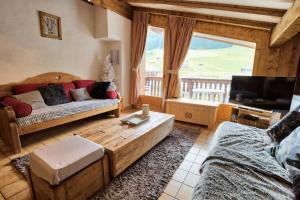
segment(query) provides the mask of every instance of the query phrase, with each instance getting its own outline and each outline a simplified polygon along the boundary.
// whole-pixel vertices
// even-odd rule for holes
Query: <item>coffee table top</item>
[[[155,128],[167,121],[175,118],[174,115],[164,113],[154,112],[150,111],[150,119],[142,124],[135,126],[126,125],[121,123],[120,118],[111,119],[109,120],[105,120],[102,122],[91,128],[83,130],[77,133],[77,134],[94,142],[100,144],[104,146],[106,150],[111,151],[115,151],[122,148],[122,147]],[[141,111],[139,111],[124,117],[136,114],[141,114]]]

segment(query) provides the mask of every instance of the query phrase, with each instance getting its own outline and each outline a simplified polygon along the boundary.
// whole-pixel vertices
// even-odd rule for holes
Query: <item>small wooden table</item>
[[[150,117],[149,121],[143,123],[137,126],[131,126],[122,124],[118,118],[107,120],[105,120],[95,127],[82,131],[78,133],[80,136],[84,137],[104,146],[105,150],[108,155],[110,162],[110,172],[112,177],[115,177],[125,170],[128,167],[166,137],[173,129],[174,121],[174,115],[167,114],[163,113],[154,112],[150,112]],[[140,113],[140,111],[132,114]]]

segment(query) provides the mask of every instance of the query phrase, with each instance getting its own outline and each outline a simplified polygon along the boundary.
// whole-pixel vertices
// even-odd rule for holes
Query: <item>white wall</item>
[[[94,10],[92,6],[80,0],[0,0],[0,7],[0,84],[17,81],[39,74],[49,72],[67,72],[81,77],[87,79],[98,79],[100,76],[100,72],[104,59],[108,52],[108,44],[100,40],[94,38]],[[62,17],[62,40],[58,40],[41,37],[38,13],[39,10]]]
[[[124,97],[124,105],[127,106],[129,105],[128,101],[129,97],[130,78],[131,68],[131,22],[130,20],[115,13],[109,10],[107,11],[108,18],[108,32],[109,38],[112,38],[118,41],[109,42],[108,49],[120,49],[120,65],[115,67],[116,75],[118,79],[119,87],[121,93]]]

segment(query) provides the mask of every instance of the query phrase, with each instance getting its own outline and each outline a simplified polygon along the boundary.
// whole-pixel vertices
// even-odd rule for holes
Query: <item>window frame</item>
[[[152,27],[160,29],[162,29],[164,34],[164,39],[163,44],[164,42],[163,49],[163,54],[162,58],[163,58],[162,66],[162,70],[161,83],[160,96],[151,95],[145,94],[146,80],[145,81],[146,75],[145,77],[146,71],[146,43],[145,45],[145,49],[143,57],[141,63],[145,62],[145,66],[143,67],[141,67],[141,72],[140,70],[141,76],[141,96],[146,97],[153,99],[162,99],[163,91],[163,82],[165,67],[165,57],[166,53],[165,42],[166,32],[166,28],[164,27],[153,25],[152,25],[149,23],[147,28]],[[147,39],[146,37],[146,41],[147,43]],[[148,33],[147,36],[148,38]]]

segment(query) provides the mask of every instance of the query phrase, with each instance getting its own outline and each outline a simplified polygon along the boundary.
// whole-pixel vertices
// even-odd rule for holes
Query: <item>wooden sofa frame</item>
[[[12,151],[15,153],[21,153],[21,147],[20,136],[23,135],[35,132],[53,127],[71,122],[104,113],[108,112],[115,115],[118,118],[120,114],[120,102],[118,105],[108,106],[88,111],[82,112],[64,117],[36,124],[26,126],[18,127],[16,120],[16,116],[14,111],[11,107],[7,106],[0,106],[0,136],[5,143],[10,146]],[[16,83],[12,83],[4,85],[0,85],[0,98],[6,96],[12,95],[11,90],[12,86],[22,84],[50,83],[60,83],[71,82],[76,80],[80,80],[80,78],[76,76],[70,74],[57,72],[50,72],[33,77],[29,78],[24,81]]]

